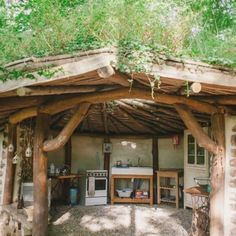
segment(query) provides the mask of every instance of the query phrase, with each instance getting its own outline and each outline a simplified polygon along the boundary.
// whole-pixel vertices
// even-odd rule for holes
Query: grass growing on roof
[[[172,0],[66,0],[30,0],[25,3],[20,3],[10,6],[6,6],[3,0],[0,0],[0,66],[14,60],[32,56],[43,56],[61,54],[81,50],[93,49],[108,46],[115,46],[119,48],[121,59],[121,69],[130,71],[130,65],[136,64],[136,70],[142,70],[161,52],[169,55],[200,60],[215,64],[236,67],[236,2],[232,0],[194,0],[190,1]]]

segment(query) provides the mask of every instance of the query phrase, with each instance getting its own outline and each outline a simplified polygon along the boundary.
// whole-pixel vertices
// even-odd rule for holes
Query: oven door
[[[94,197],[107,196],[107,178],[103,177],[95,177],[95,183],[94,185],[95,189],[95,193]],[[87,186],[86,197],[88,197],[89,184],[89,180],[87,177]]]

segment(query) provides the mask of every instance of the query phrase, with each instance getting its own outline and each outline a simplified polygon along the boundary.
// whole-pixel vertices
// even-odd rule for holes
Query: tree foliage
[[[80,50],[92,49],[107,46],[118,46],[121,58],[121,69],[128,70],[128,65],[135,64],[138,70],[142,69],[160,53],[164,53],[181,57],[197,59],[213,63],[236,67],[236,2],[232,0],[162,0],[158,1],[153,0],[31,0],[6,7],[3,0],[0,0],[0,66],[10,61],[31,56],[41,56],[58,54]]]

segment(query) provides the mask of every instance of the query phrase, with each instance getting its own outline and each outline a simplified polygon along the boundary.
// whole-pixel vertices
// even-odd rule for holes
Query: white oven
[[[81,192],[81,204],[86,205],[98,205],[107,204],[107,176],[108,174],[106,170],[88,170],[87,169],[85,178],[83,178],[82,177],[80,186]]]

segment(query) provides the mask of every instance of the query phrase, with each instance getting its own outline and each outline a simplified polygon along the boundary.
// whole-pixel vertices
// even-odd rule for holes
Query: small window
[[[204,148],[199,146],[194,138],[191,134],[188,134],[187,137],[187,163],[191,165],[205,165],[205,152]]]

